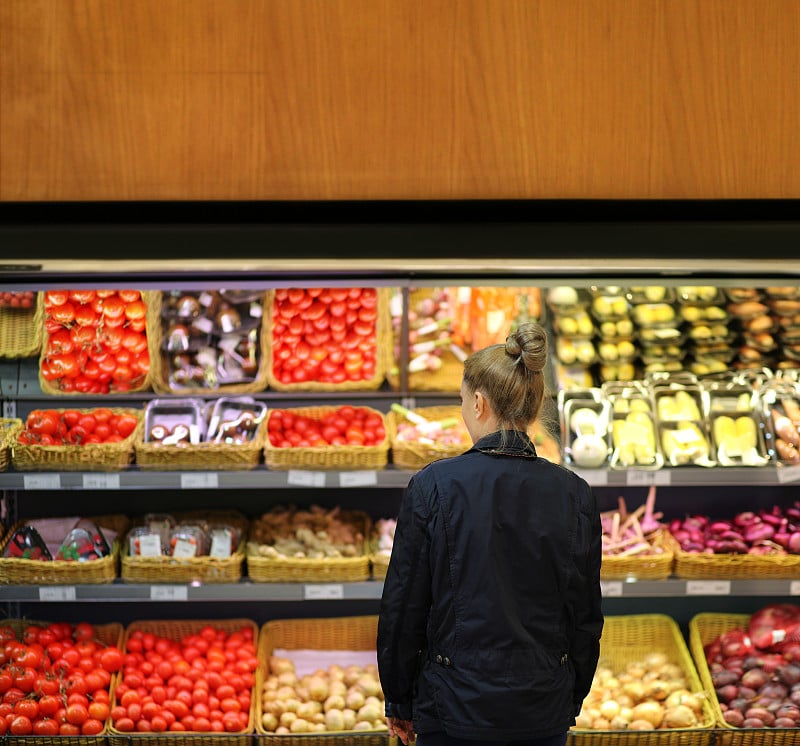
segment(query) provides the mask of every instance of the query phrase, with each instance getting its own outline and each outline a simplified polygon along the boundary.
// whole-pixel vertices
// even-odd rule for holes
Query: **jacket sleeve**
[[[426,629],[431,600],[431,585],[429,563],[428,505],[430,496],[425,494],[416,475],[410,482],[402,498],[396,526],[392,552],[384,584],[378,621],[377,650],[379,673],[385,700],[386,716],[412,720],[412,700],[420,653],[426,646]]]
[[[568,591],[568,599],[572,612],[574,624],[574,633],[570,653],[576,676],[574,694],[575,716],[579,713],[584,699],[588,694],[599,659],[599,646],[604,620],[601,605],[600,568],[602,556],[602,534],[599,511],[590,488],[585,482],[581,486],[581,498],[579,507],[575,562]]]

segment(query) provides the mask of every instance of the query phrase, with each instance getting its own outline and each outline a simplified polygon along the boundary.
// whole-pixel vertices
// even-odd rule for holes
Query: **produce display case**
[[[388,297],[385,336],[380,338],[384,374],[357,387],[265,386],[247,393],[270,409],[324,408],[346,404],[375,408],[387,421],[386,447],[378,461],[286,458],[280,465],[266,441],[253,468],[228,468],[204,452],[188,455],[192,467],[136,464],[136,453],[119,468],[96,462],[86,450],[79,464],[20,470],[12,461],[0,476],[6,528],[29,517],[81,507],[83,513],[101,513],[108,504],[123,504],[129,516],[160,509],[237,507],[252,518],[275,504],[316,502],[364,510],[372,520],[395,513],[412,470],[397,468],[388,434],[393,403],[412,409],[456,406],[461,361],[453,350],[437,371],[409,371],[412,304],[442,288],[539,289],[542,319],[551,340],[550,398],[544,412],[549,435],[560,443],[557,392],[573,386],[606,390],[609,400],[606,461],[597,467],[565,463],[589,481],[602,510],[614,505],[619,493],[640,500],[643,488],[657,486],[665,520],[699,510],[714,516],[793,502],[800,474],[789,450],[777,455],[775,428],[763,408],[750,411],[757,426],[757,452],[767,463],[721,462],[713,421],[707,421],[708,459],[716,465],[670,464],[663,447],[664,422],[658,417],[658,400],[642,387],[689,373],[703,386],[730,380],[758,392],[797,384],[795,303],[800,277],[796,249],[800,223],[778,206],[761,214],[751,205],[725,211],[719,205],[643,207],[639,205],[501,205],[490,220],[474,205],[435,205],[436,220],[414,218],[416,206],[283,205],[225,211],[225,207],[143,206],[135,216],[120,206],[76,205],[53,208],[47,229],[38,225],[42,214],[19,208],[0,228],[0,237],[16,259],[0,271],[0,283],[43,294],[50,289],[136,286],[151,295],[180,288],[195,293],[225,289],[271,294],[286,288],[374,287]],[[68,620],[85,614],[99,621],[164,616],[200,618],[246,616],[261,624],[276,618],[376,613],[380,597],[382,568],[375,562],[371,580],[367,547],[359,575],[335,580],[310,573],[253,582],[247,560],[240,578],[215,583],[149,576],[133,582],[2,585],[0,599],[10,611],[33,616],[43,607]],[[791,573],[719,577],[709,570],[692,577],[651,577],[627,569],[602,579],[605,613],[629,615],[663,609],[685,629],[692,615],[705,610],[749,612],[768,599],[792,599],[800,595],[800,581]],[[41,388],[37,353],[0,360],[3,414],[23,420],[35,407],[66,407],[65,399]],[[626,462],[625,441],[614,441],[614,421],[626,419],[613,403],[635,399],[647,404],[658,436],[653,458]],[[188,394],[162,390],[152,387],[113,396],[113,405],[141,410],[153,399]],[[70,396],[69,407],[110,406],[109,397]],[[107,261],[108,236],[130,260]],[[270,335],[259,339],[262,363],[273,353]],[[574,288],[577,301],[570,297],[547,299],[554,288]],[[205,401],[230,391],[190,390]],[[734,261],[730,253],[738,245],[751,258]],[[617,741],[639,742],[637,733],[615,734]],[[198,248],[210,246],[212,259],[196,260]],[[192,246],[195,255],[177,255],[179,245]],[[75,253],[67,262],[55,243]],[[765,731],[763,743],[780,743]],[[724,734],[712,728],[715,745]],[[788,415],[779,398],[770,401]],[[236,739],[261,740],[256,733]],[[727,334],[712,327],[725,322]],[[143,247],[156,254],[144,260]]]

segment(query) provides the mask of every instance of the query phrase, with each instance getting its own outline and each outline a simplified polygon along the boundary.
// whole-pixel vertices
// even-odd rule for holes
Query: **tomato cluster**
[[[36,294],[32,291],[4,291],[0,293],[0,307],[6,307],[24,309],[29,309],[33,307]]]
[[[85,621],[73,626],[68,623],[53,623],[45,626],[29,624],[18,635],[11,625],[0,625],[0,734],[49,736],[64,735],[68,736],[97,735],[103,731],[110,712],[110,689],[111,675],[120,669],[123,663],[123,654],[116,646],[104,644],[98,640],[94,626]]]
[[[120,682],[116,686],[110,715],[114,729],[123,732],[242,732],[248,727],[257,660],[253,630],[244,626],[238,630],[229,632],[208,624],[176,641],[138,628],[128,636]]]
[[[280,448],[299,447],[322,447],[330,445],[355,445],[372,446],[380,444],[385,439],[385,428],[380,414],[367,408],[344,405],[319,418],[315,418],[287,410],[271,409],[268,422],[268,434],[272,445]]]
[[[44,293],[45,327],[48,334],[41,364],[41,373],[45,380],[52,382],[62,391],[96,394],[127,391],[141,384],[149,370],[150,362],[146,330],[146,306],[138,290],[52,290]]]
[[[24,428],[17,437],[18,442],[25,445],[72,445],[108,443],[120,442],[132,434],[140,420],[131,412],[122,411],[116,413],[109,408],[99,407],[85,410],[69,409],[61,411],[54,409],[32,410],[26,419]]]
[[[378,296],[375,288],[284,288],[276,290],[273,311],[273,373],[281,383],[288,384],[310,381],[336,384],[348,381],[366,381],[374,378],[376,367],[376,324],[378,316]]]

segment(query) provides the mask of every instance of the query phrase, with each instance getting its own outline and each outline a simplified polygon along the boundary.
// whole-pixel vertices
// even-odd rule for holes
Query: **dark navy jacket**
[[[588,484],[577,475],[536,455],[533,444],[523,432],[506,431],[507,443],[502,447],[501,433],[488,434],[462,455],[433,462],[412,477],[401,502],[391,559],[384,584],[377,635],[378,665],[388,716],[413,720],[417,733],[443,730],[456,738],[502,740],[545,737],[566,731],[574,722],[597,666],[603,621],[600,586],[601,534],[599,512]]]

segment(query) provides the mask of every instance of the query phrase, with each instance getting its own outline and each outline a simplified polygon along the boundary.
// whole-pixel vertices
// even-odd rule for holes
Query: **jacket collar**
[[[493,455],[504,455],[531,458],[537,458],[537,454],[533,443],[525,432],[514,430],[504,430],[491,433],[479,439],[470,450]],[[505,443],[502,442],[505,436]]]

